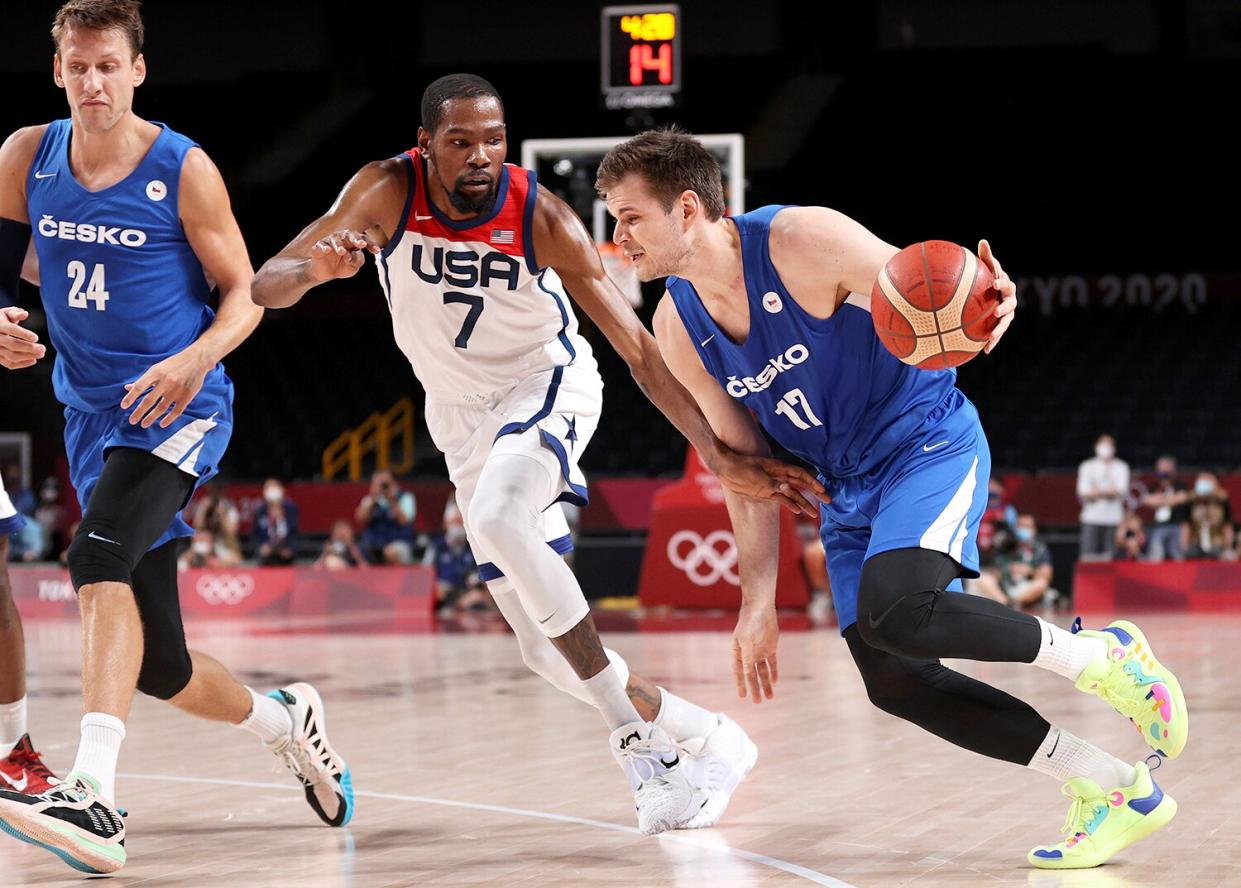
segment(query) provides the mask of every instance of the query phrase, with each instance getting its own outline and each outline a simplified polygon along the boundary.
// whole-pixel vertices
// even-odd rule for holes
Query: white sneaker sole
[[[708,799],[700,812],[684,824],[681,828],[688,829],[700,829],[713,827],[722,818],[736,789],[751,771],[757,762],[758,748],[739,726],[744,738],[743,747],[743,755],[736,770],[729,766],[733,777],[720,789],[705,789]]]

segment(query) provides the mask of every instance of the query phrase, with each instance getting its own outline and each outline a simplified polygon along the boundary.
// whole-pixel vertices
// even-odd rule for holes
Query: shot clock
[[[606,107],[611,109],[672,107],[676,103],[681,84],[681,41],[682,20],[679,6],[674,4],[603,7],[601,15],[602,35],[601,50],[602,90]]]

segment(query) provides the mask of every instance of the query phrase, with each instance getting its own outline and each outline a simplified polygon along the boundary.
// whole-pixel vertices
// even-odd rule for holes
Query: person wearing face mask
[[[282,483],[277,478],[268,478],[264,484],[263,493],[264,502],[255,515],[254,532],[256,547],[256,558],[261,565],[286,565],[293,562],[297,549],[298,525],[298,507],[290,500],[286,499]]]
[[[340,570],[367,565],[366,558],[356,543],[352,525],[348,519],[339,519],[334,522],[331,534],[314,566],[315,569],[326,570]]]
[[[61,493],[60,484],[56,477],[50,476],[40,485],[39,503],[34,512],[34,518],[43,528],[43,539],[47,547],[44,551],[54,553],[59,552],[69,543],[65,538],[65,509],[61,501]]]
[[[1051,587],[1053,576],[1052,560],[1049,548],[1038,536],[1037,522],[1032,514],[1021,514],[1016,518],[1010,534],[1006,536],[998,543],[993,567],[984,570],[976,582],[976,591],[993,599],[1019,608],[1053,600],[1057,593]]]
[[[233,501],[227,497],[217,480],[204,485],[204,495],[198,498],[194,508],[192,525],[196,529],[210,530],[214,535],[217,547],[222,547],[228,550],[230,563],[238,563],[241,559],[241,550],[239,538],[240,513]]]
[[[459,510],[446,509],[444,534],[433,543],[424,556],[424,564],[435,566],[437,582],[437,610],[443,617],[458,611],[485,608],[489,598],[482,590],[476,561],[467,541],[464,525]]]
[[[1157,459],[1156,468],[1157,481],[1152,491],[1143,497],[1143,504],[1154,510],[1154,523],[1148,536],[1148,561],[1159,562],[1166,559],[1178,561],[1184,559],[1183,529],[1189,520],[1191,495],[1187,487],[1177,476],[1177,462],[1173,456],[1165,455]]]
[[[1115,546],[1115,533],[1125,516],[1125,501],[1130,485],[1129,465],[1116,457],[1115,439],[1106,433],[1096,440],[1094,458],[1084,461],[1079,467],[1077,479],[1077,495],[1082,504],[1080,558],[1084,561],[1104,561],[1113,559]]]
[[[1204,472],[1198,475],[1195,481],[1190,509],[1190,520],[1184,527],[1182,541],[1188,558],[1233,560],[1237,558],[1235,529],[1233,525],[1228,494],[1220,485],[1215,475]]]
[[[178,560],[179,570],[194,569],[214,569],[233,566],[237,563],[227,549],[222,547],[212,531],[205,529],[197,529],[193,535],[190,546],[183,552]]]

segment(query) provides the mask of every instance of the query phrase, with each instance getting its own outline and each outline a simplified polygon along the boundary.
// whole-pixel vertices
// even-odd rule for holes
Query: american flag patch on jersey
[[[493,229],[490,238],[491,243],[503,245],[512,245],[514,242],[515,230]]]

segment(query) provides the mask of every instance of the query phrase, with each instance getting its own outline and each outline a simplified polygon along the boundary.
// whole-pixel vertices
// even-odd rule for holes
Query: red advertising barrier
[[[426,566],[404,567],[369,567],[343,571],[321,571],[306,567],[272,567],[182,571],[178,576],[181,606],[185,619],[233,619],[251,617],[308,617],[361,612],[385,614],[395,617],[412,615],[431,616],[434,604],[434,570]],[[67,571],[61,568],[9,566],[14,597],[23,616],[31,618],[77,616],[78,605]]]
[[[736,608],[741,601],[737,549],[719,482],[703,465],[691,447],[684,480],[666,486],[655,495],[649,534],[640,577],[639,596],[643,606],[666,606],[697,609]],[[776,599],[777,607],[804,608],[808,601],[808,588],[801,564],[801,547],[792,515],[781,508],[780,547]]]
[[[1076,610],[1111,613],[1146,610],[1191,611],[1206,612],[1241,611],[1241,562],[1187,561],[1154,564],[1141,562],[1078,562],[1074,579],[1074,606]]]

